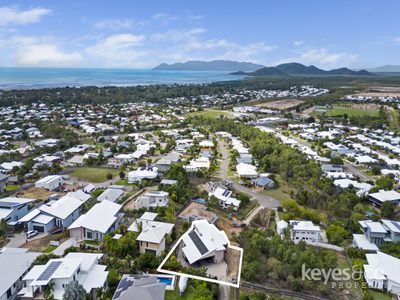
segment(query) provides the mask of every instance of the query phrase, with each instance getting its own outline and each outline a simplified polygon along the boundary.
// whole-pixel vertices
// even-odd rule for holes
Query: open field
[[[325,115],[323,116],[332,117],[344,116],[343,115],[347,114],[348,117],[353,117],[351,116],[358,117],[367,116],[374,117],[378,117],[379,115],[379,111],[375,110],[360,109],[354,108],[345,108],[337,107],[339,108],[335,108],[323,114]]]
[[[17,193],[17,196],[20,197],[30,198],[40,200],[47,200],[50,196],[55,194],[55,192],[53,191],[49,191],[45,189],[33,187],[32,187],[28,189]],[[59,195],[64,195],[64,193],[56,193]]]
[[[266,108],[281,110],[284,110],[295,107],[305,102],[303,100],[295,99],[282,99],[284,100],[280,100],[262,103],[256,105],[258,106]]]
[[[217,118],[221,116],[231,116],[232,114],[231,112],[222,110],[204,110],[202,111],[198,111],[189,113],[185,116],[201,116],[207,118]]]
[[[73,177],[75,177],[79,180],[91,182],[95,183],[99,183],[107,181],[107,174],[110,173],[114,176],[112,177],[118,176],[118,170],[105,168],[100,168],[89,167],[85,168],[79,168],[75,169],[72,173],[67,174]]]

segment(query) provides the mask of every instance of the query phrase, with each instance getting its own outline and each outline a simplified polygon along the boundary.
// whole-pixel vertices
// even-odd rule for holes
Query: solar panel
[[[400,224],[398,222],[392,221],[391,222],[399,231],[400,229]]]
[[[195,231],[191,231],[189,234],[189,236],[201,254],[203,255],[209,251],[202,241]]]
[[[56,262],[51,262],[48,266],[38,278],[37,280],[40,281],[45,281],[50,279],[50,278],[61,264],[63,262],[59,261],[54,261]]]

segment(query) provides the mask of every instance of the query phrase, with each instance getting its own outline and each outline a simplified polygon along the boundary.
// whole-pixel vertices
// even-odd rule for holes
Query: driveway
[[[63,255],[65,250],[70,247],[77,243],[77,238],[73,237],[70,237],[69,239],[60,244],[57,248],[52,251],[52,253],[56,255],[61,256]]]
[[[241,185],[233,181],[233,188],[238,191],[246,194],[256,199],[263,207],[268,208],[277,208],[280,204],[280,202],[269,195],[261,194],[256,191]],[[228,154],[225,143],[220,140],[218,141],[222,156],[221,160],[221,164],[219,172],[219,176],[221,180],[225,180],[232,181],[227,175],[229,164],[228,158]]]
[[[44,233],[40,233],[37,235],[29,239],[27,239],[26,234],[26,232],[22,232],[20,233],[16,233],[12,238],[11,236],[9,243],[5,246],[8,247],[16,248],[20,247],[26,243],[26,241],[31,241],[42,238],[47,235]]]

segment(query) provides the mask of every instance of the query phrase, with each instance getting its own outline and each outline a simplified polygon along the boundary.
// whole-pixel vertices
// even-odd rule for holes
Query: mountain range
[[[365,69],[369,72],[376,73],[400,73],[400,65],[383,65],[385,66],[381,66],[373,68],[367,68]]]
[[[251,72],[259,69],[265,66],[261,65],[248,62],[241,62],[225,60],[214,60],[212,61],[188,61],[183,63],[179,63],[169,64],[163,63],[154,68],[153,70],[176,70],[199,71],[227,71],[231,72],[236,71]]]
[[[287,63],[272,67],[264,67],[252,72],[247,72],[239,71],[230,74],[237,75],[262,76],[373,76],[375,75],[365,70],[354,71],[345,67],[331,70],[323,70],[316,67],[312,65],[308,66],[298,63]]]

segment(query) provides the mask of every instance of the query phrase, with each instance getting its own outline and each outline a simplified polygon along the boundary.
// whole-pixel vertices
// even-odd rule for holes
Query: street
[[[258,193],[258,192],[237,183],[231,180],[228,176],[228,166],[229,168],[228,154],[225,143],[220,140],[218,141],[222,156],[219,174],[220,179],[223,180],[232,181],[233,183],[232,185],[234,190],[244,193],[256,199],[263,207],[268,208],[276,208],[280,205],[279,201],[270,196]]]

